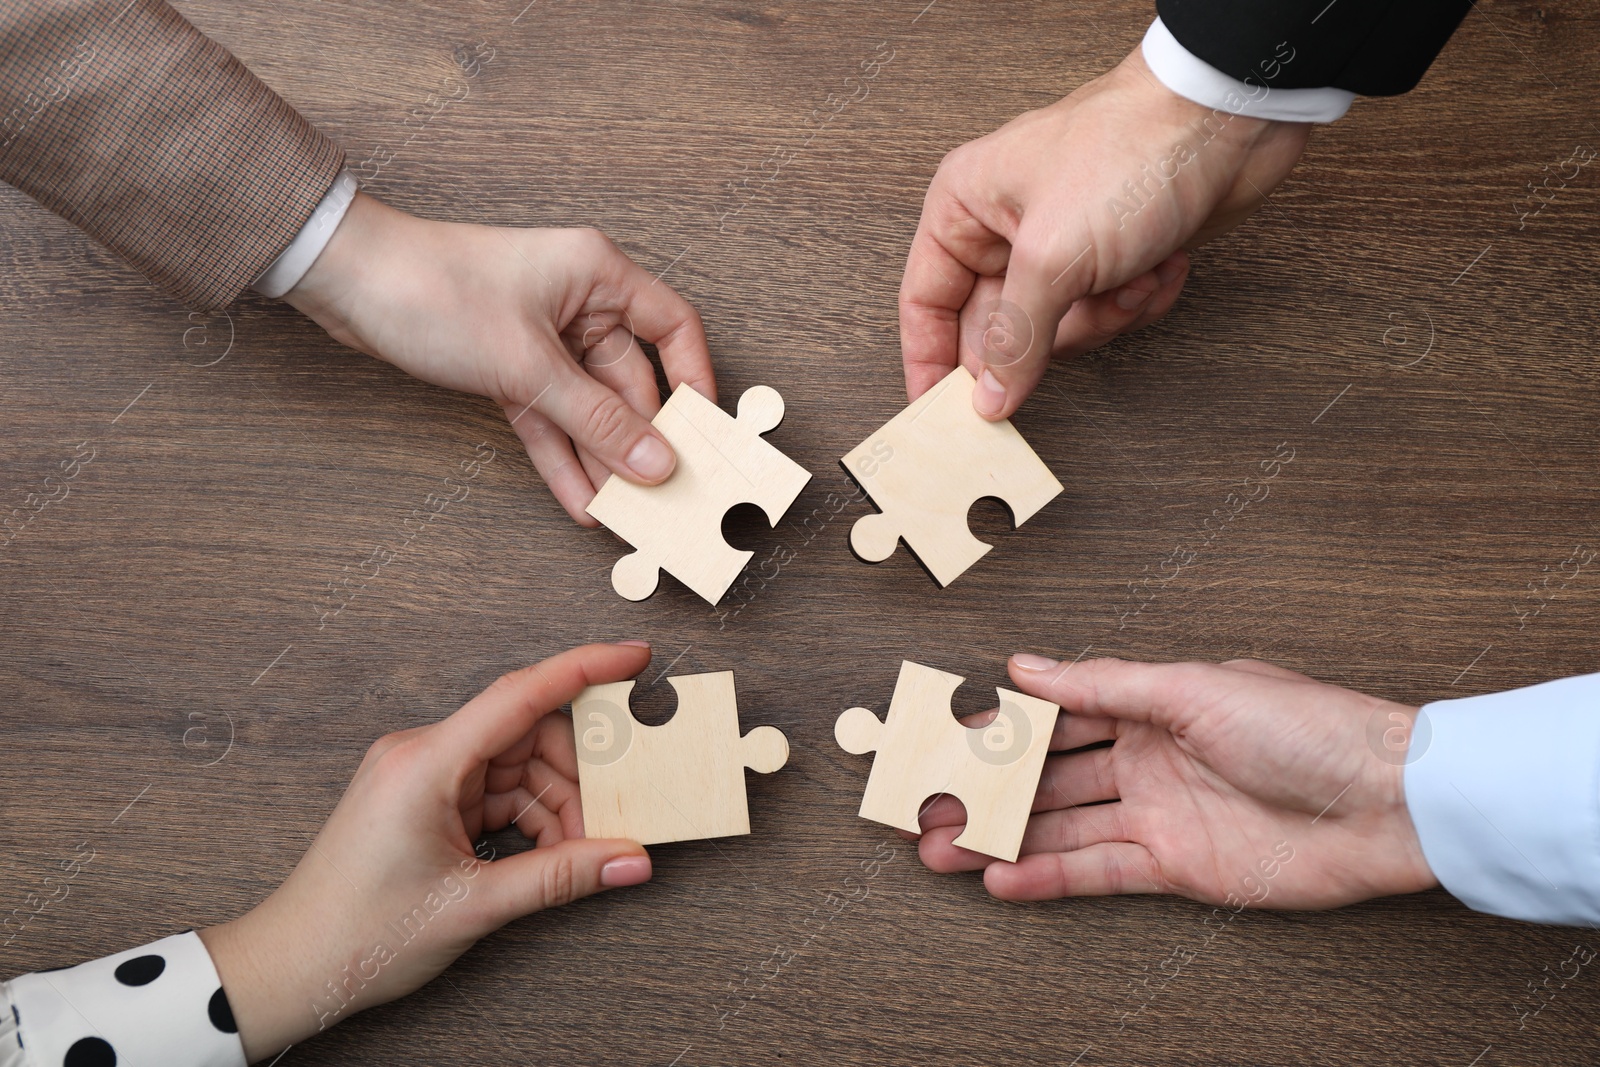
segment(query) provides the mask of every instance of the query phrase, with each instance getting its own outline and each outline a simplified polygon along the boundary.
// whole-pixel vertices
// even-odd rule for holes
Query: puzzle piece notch
[[[970,403],[975,381],[966,369],[959,366],[842,459],[845,471],[866,490],[881,511],[858,519],[851,529],[850,544],[856,555],[870,563],[888,559],[901,539],[943,588],[993,548],[972,535],[966,520],[975,501],[992,497],[1007,505],[1014,527],[1019,527],[1064,489],[1009,421],[989,422],[977,414]]]
[[[678,465],[666,481],[654,487],[638,486],[612,474],[589,505],[588,512],[636,549],[617,560],[610,574],[615,592],[632,601],[644,600],[658,589],[660,572],[666,570],[713,605],[718,602],[754,553],[732,549],[721,536],[721,519],[738,503],[753,503],[762,508],[774,528],[810,479],[810,474],[761,437],[782,423],[785,405],[779,392],[767,386],[753,386],[742,395],[733,418],[684,382],[678,386],[653,423],[678,453]]]
[[[956,845],[1013,862],[1017,858],[1059,706],[1034,697],[998,688],[999,713],[982,728],[969,728],[954,718],[951,700],[964,678],[903,660],[886,722],[865,708],[849,708],[835,720],[835,739],[843,749],[854,754],[876,753],[859,812],[860,817],[917,833],[923,801],[942,792],[960,798],[967,809],[967,823]]]
[[[763,725],[740,737],[732,671],[668,678],[679,699],[673,717],[659,727],[642,724],[633,717],[628,699],[635,683],[631,680],[587,687],[572,703],[585,834],[595,838],[630,838],[646,845],[750,833],[744,775],[745,768],[772,774],[787,763],[788,742],[780,730]]]

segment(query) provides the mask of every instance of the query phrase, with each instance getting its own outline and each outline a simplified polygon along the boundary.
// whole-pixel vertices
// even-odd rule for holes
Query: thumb
[[[651,861],[643,847],[631,841],[611,839],[571,839],[552,846],[541,847],[491,862],[482,869],[486,904],[497,925],[548,908],[558,907],[605,889],[639,884],[648,880],[652,874]]]
[[[1069,714],[1104,717],[1148,723],[1174,730],[1189,722],[1204,706],[1220,668],[1204,663],[1147,663],[1107,658],[1094,658],[1066,664],[1040,656],[1020,654],[1011,657],[1009,675],[1022,691],[1056,703]]]
[[[664,481],[674,470],[677,458],[670,444],[641,413],[632,408],[619,394],[580,369],[561,345],[551,340],[547,363],[554,369],[554,378],[538,396],[531,398],[531,407],[558,425],[577,445],[585,449],[609,469],[633,482],[652,485]]]
[[[1059,325],[1075,302],[1086,295],[1093,279],[1093,258],[1089,246],[1033,237],[1023,230],[1012,250],[998,300],[980,309],[964,340],[983,364],[973,402],[978,413],[991,421],[1010,417],[1034,389],[1047,371]]]

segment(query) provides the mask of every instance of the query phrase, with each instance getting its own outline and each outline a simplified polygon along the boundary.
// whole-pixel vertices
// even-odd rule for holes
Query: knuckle
[[[1127,884],[1126,873],[1116,853],[1112,850],[1103,850],[1101,860],[1103,867],[1105,884],[1110,895],[1116,895],[1124,892]]]
[[[567,855],[553,855],[547,859],[540,876],[540,888],[544,908],[559,907],[571,902],[575,895],[575,874],[573,860]]]
[[[618,396],[611,394],[604,397],[585,415],[583,425],[585,441],[593,448],[603,451],[619,451],[632,436],[634,414]]]
[[[391,734],[380,737],[370,745],[362,761],[362,767],[367,767],[378,763],[391,750],[399,743],[396,735]]]
[[[1168,678],[1173,692],[1186,702],[1197,700],[1207,692],[1215,677],[1213,672],[1216,668],[1209,664],[1193,662],[1185,662],[1170,665]]]
[[[603,255],[615,250],[615,246],[611,239],[596,227],[582,227],[574,230],[574,238],[582,250],[594,254]]]

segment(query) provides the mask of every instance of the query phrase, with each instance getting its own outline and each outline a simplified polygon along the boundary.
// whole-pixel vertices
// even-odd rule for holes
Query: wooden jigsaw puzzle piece
[[[967,823],[956,845],[1013,862],[1017,857],[1058,710],[1053,703],[999,688],[999,711],[994,720],[980,729],[969,729],[954,718],[951,701],[964,678],[903,660],[886,722],[864,708],[850,708],[836,720],[835,737],[842,748],[855,754],[876,753],[859,813],[862,818],[918,833],[922,804],[940,792],[960,798],[967,809]]]
[[[680,384],[653,422],[677,453],[678,465],[667,481],[654,487],[638,486],[615,475],[608,478],[586,510],[636,550],[619,558],[612,571],[612,587],[627,600],[643,600],[657,589],[660,571],[667,571],[713,605],[720,599],[754,553],[732,549],[721,536],[721,522],[729,509],[740,503],[757,503],[775,526],[811,476],[760,436],[781,423],[784,402],[776,391],[766,386],[751,387],[740,399],[735,419],[686,384]]]
[[[761,437],[781,424],[785,408],[781,395],[770,387],[756,386],[746,390],[738,402],[735,422],[741,433],[748,433],[754,444],[762,446],[735,450],[740,468],[753,488],[746,501],[761,507],[767,516],[770,526],[774,528],[812,477],[809,472]]]
[[[860,558],[874,563],[890,556],[902,539],[942,587],[947,585],[993,548],[972,535],[966,521],[973,502],[986,496],[1003,500],[1018,528],[1064,489],[1009,421],[989,422],[977,414],[970,401],[976,383],[969,371],[959,367],[842,459],[845,470],[868,492],[881,513],[860,518],[851,529],[851,547]]]
[[[744,775],[747,766],[761,773],[772,773],[787,763],[788,741],[778,729],[763,725],[740,737],[732,671],[668,678],[678,695],[678,707],[670,721],[660,726],[647,726],[634,719],[627,700],[635,682],[627,681],[591,686],[577,696],[572,705],[585,833],[589,837],[621,837],[652,844],[746,834],[750,833]]]

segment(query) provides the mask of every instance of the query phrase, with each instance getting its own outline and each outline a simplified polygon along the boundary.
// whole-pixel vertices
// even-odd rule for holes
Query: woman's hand
[[[650,423],[661,405],[653,366],[638,341],[656,343],[671,389],[684,382],[715,401],[715,384],[701,319],[683,298],[639,267],[598,231],[582,229],[518,229],[422,220],[358,193],[324,251],[285,299],[324,327],[335,339],[434,384],[489,397],[501,405],[553,494],[578,523],[597,526],[584,509],[611,471],[640,484],[659,484],[673,471],[676,455]]]
[[[639,884],[651,876],[650,860],[640,845],[622,840],[584,840],[571,720],[555,712],[588,685],[633,677],[649,663],[649,647],[630,643],[583,646],[501,678],[445,721],[385,736],[371,747],[339,804],[288,879],[267,900],[239,920],[200,933],[216,965],[251,1062],[275,1054],[362,1009],[403,996],[434,978],[478,939],[519,917],[612,887]],[[514,825],[538,847],[485,863],[473,851],[480,834]]]
[[[964,820],[959,802],[941,797],[924,813],[920,856],[936,871],[983,869],[985,885],[996,898],[1023,900],[1120,893],[1173,893],[1207,903],[1280,908],[1328,908],[1383,895],[1419,891],[1436,885],[1407,811],[1402,781],[1407,745],[1417,709],[1363,695],[1260,662],[1150,664],[1098,658],[1067,666],[1038,656],[1017,655],[1009,671],[1020,690],[1062,705],[1051,748],[1060,752],[1111,740],[1111,746],[1048,757],[1018,863],[1000,862],[952,845]]]

